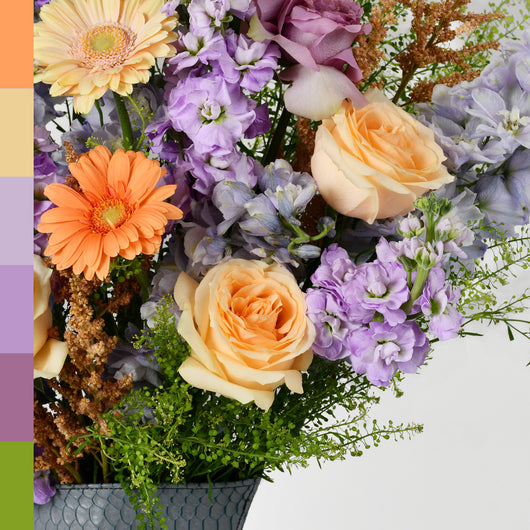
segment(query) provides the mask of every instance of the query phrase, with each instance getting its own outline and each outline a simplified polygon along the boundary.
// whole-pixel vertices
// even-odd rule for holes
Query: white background
[[[274,473],[274,484],[262,481],[252,505],[244,529],[250,530],[530,530],[530,365],[530,341],[520,337],[510,343],[504,325],[492,327],[476,327],[484,336],[453,340],[437,344],[431,361],[416,375],[408,375],[402,387],[406,394],[398,400],[388,391],[380,404],[371,411],[377,419],[420,423],[424,425],[424,433],[402,441],[387,441],[358,458],[324,464],[321,470],[316,463],[292,473]],[[525,271],[504,293],[508,296],[530,287],[530,271]],[[483,1],[473,1],[472,6],[476,12],[487,4]],[[530,321],[530,310],[523,316]]]
[[[423,423],[424,432],[402,442],[387,441],[360,457],[325,464],[321,470],[315,463],[307,469],[296,470],[293,474],[275,473],[273,485],[262,481],[250,510],[244,530],[530,530],[530,366],[530,341],[521,338],[509,343],[504,326],[483,328],[484,336],[453,340],[437,344],[433,358],[417,375],[408,375],[402,387],[406,394],[397,400],[388,391],[379,405],[373,409],[373,417]],[[528,271],[517,280],[510,293],[530,287],[530,275]],[[530,321],[530,310],[525,315]]]

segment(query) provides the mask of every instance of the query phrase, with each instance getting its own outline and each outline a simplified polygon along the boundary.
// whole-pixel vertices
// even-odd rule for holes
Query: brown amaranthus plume
[[[90,458],[102,463],[101,447],[93,445],[86,436],[88,432],[85,426],[93,424],[98,425],[103,433],[107,429],[102,415],[120,401],[132,386],[132,378],[128,377],[119,381],[104,378],[103,374],[108,356],[115,346],[117,338],[108,335],[105,330],[105,321],[102,317],[106,311],[116,312],[130,303],[132,295],[140,289],[135,279],[125,281],[109,295],[108,299],[98,301],[93,295],[100,285],[98,280],[89,281],[69,270],[54,271],[55,279],[54,297],[59,305],[67,303],[69,316],[63,337],[68,347],[68,357],[58,379],[48,380],[48,386],[57,396],[45,407],[35,399],[34,422],[35,442],[44,449],[43,454],[35,459],[35,469],[54,469],[64,483],[92,480],[92,476],[84,479],[82,472],[85,464]]]
[[[313,131],[310,125],[310,120],[300,116],[297,121],[297,130],[299,141],[296,147],[295,158],[292,167],[297,171],[311,173],[310,161],[314,151],[316,131]]]
[[[398,3],[397,0],[381,0],[378,5],[372,6],[369,22],[373,28],[368,35],[359,35],[356,39],[356,45],[353,49],[353,53],[357,63],[363,75],[363,79],[360,84],[365,84],[375,72],[385,58],[385,52],[382,46],[383,41],[386,39],[390,27],[397,22],[394,10]],[[376,88],[381,88],[382,80],[378,79],[372,81],[368,81],[368,87]]]
[[[416,38],[397,57],[397,61],[402,71],[402,78],[392,102],[397,103],[418,70],[433,64],[447,64],[452,63],[458,67],[459,72],[439,78],[435,83],[430,80],[420,82],[420,86],[411,95],[411,101],[426,101],[430,98],[434,84],[444,82],[455,84],[461,81],[471,79],[478,73],[470,67],[469,59],[477,53],[498,48],[498,42],[494,41],[464,44],[460,49],[451,49],[446,45],[464,31],[469,31],[484,23],[505,17],[502,13],[471,13],[465,12],[470,0],[442,0],[438,2],[430,2],[423,0],[405,0],[401,3],[412,11],[412,29]],[[460,24],[456,27],[452,26],[455,22]]]

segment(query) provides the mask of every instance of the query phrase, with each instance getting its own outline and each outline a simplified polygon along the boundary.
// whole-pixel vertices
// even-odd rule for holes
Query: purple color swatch
[[[7,265],[0,267],[0,291],[2,295],[2,301],[0,305],[0,359],[2,354],[33,354],[33,330],[32,326],[33,304],[33,265]],[[8,372],[2,371],[5,379],[12,378],[13,374],[9,375]]]
[[[0,388],[0,442],[33,442],[33,380],[32,376],[33,356],[30,352],[25,354],[6,354],[0,355],[0,372],[3,376]]]

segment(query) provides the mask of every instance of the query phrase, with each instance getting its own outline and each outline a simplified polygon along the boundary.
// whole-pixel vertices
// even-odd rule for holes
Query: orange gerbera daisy
[[[52,256],[52,261],[60,270],[72,267],[75,274],[83,273],[88,280],[92,279],[95,274],[102,280],[108,275],[111,258],[119,255],[130,260],[139,254],[155,254],[161,243],[161,238],[168,220],[182,218],[181,209],[163,201],[175,193],[176,185],[165,185],[155,189],[156,184],[165,173],[157,161],[151,160],[139,152],[118,150],[113,155],[105,146],[98,146],[80,157],[78,161],[69,165],[69,169],[78,182],[82,192],[78,192],[65,184],[54,183],[47,186],[44,191],[45,195],[58,206],[49,210],[43,214],[38,228],[40,232],[51,233],[45,255]]]
[[[34,54],[37,65],[35,80],[51,84],[50,92],[51,96],[74,95],[74,110],[83,113],[88,113],[97,99],[110,89],[121,95],[130,95],[134,83],[146,83],[149,78],[149,70],[155,63],[155,59],[169,57],[177,53],[171,44],[178,36],[172,31],[177,23],[177,18],[160,12],[165,0],[54,0],[40,9],[41,21],[35,24],[34,39]]]

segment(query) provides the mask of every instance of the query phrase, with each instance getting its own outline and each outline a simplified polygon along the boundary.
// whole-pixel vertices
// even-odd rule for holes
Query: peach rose
[[[297,393],[303,392],[300,370],[307,370],[312,360],[311,347],[315,337],[315,329],[307,317],[305,299],[293,275],[279,264],[270,265],[260,261],[233,259],[211,269],[199,284],[185,273],[181,273],[175,285],[174,297],[182,312],[177,329],[191,347],[191,354],[179,368],[180,375],[192,386],[221,394],[244,403],[254,401],[258,407],[267,410],[273,402],[275,388],[285,383],[290,390]]]
[[[315,148],[311,163],[312,173],[326,202],[340,213],[350,217],[360,218],[369,223],[375,220],[405,214],[413,209],[413,203],[418,196],[452,181],[454,177],[450,175],[442,164],[445,159],[442,149],[435,143],[434,133],[403,110],[389,101],[383,94],[376,90],[371,90],[365,94],[369,104],[356,110],[349,100],[345,100],[337,114],[323,121],[316,134]]]
[[[67,354],[67,347],[65,343],[48,337],[48,331],[52,324],[52,314],[49,305],[49,299],[51,292],[50,281],[52,270],[46,267],[41,257],[34,254],[34,377],[52,378],[57,376],[62,368]]]

